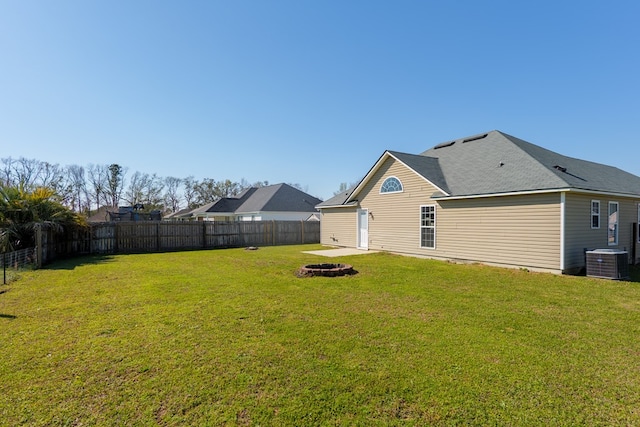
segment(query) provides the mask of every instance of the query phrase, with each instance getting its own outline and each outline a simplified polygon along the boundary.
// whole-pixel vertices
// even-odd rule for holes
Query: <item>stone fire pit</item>
[[[302,267],[295,272],[298,277],[306,277],[319,276],[334,277],[338,276],[351,275],[356,273],[352,265],[346,264],[340,264],[325,263],[321,264],[310,264]]]

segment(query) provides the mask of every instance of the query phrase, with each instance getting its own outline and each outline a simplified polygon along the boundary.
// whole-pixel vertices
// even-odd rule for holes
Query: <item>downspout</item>
[[[565,267],[565,220],[566,198],[566,192],[561,192],[560,195],[560,269],[561,273],[564,273]]]

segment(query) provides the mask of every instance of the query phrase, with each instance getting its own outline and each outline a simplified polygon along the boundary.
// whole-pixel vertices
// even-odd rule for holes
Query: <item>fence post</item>
[[[44,251],[43,249],[42,228],[40,223],[35,225],[36,239],[36,266],[38,269],[42,268],[43,260],[43,255]]]
[[[88,235],[88,248],[89,254],[93,254],[93,225],[94,224],[90,223],[87,231]]]
[[[116,255],[119,251],[119,222],[113,222],[114,228],[114,253],[116,253]]]
[[[274,220],[272,220],[272,245],[276,246],[274,245],[276,245],[275,235],[276,237],[276,221]]]
[[[300,221],[301,229],[301,244],[304,244],[305,242],[304,235],[305,229],[304,225],[305,225],[303,220]]]
[[[161,250],[161,246],[160,229],[160,222],[156,223],[156,248],[158,252]]]

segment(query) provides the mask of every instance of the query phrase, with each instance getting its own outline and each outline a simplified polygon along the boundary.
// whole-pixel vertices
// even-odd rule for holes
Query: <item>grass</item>
[[[257,251],[227,250],[79,258],[56,263],[43,270],[21,273],[19,279],[0,288],[0,425],[166,425],[557,425],[640,425],[640,288],[637,283],[549,275],[475,265],[458,265],[379,253],[330,260],[354,264],[359,274],[343,278],[298,278],[293,274],[299,266],[329,259],[301,253],[320,246],[265,247]]]

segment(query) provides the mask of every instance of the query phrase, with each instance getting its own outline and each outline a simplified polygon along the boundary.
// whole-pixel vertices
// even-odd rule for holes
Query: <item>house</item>
[[[585,267],[585,250],[603,248],[629,251],[629,262],[637,262],[636,251],[640,237],[637,224],[640,219],[640,178],[617,168],[562,155],[498,131],[485,133],[443,143],[417,155],[386,150],[356,187],[318,205],[322,215],[321,243],[327,245],[379,250],[446,260],[483,263],[559,273],[576,273]]]
[[[110,215],[118,212],[118,208],[112,207],[103,206],[98,208],[95,212],[90,215],[86,220],[90,223],[94,223],[109,222],[111,217]]]
[[[188,220],[191,216],[191,211],[194,209],[190,208],[184,208],[174,212],[163,216],[163,220],[169,221],[184,220]]]
[[[149,212],[143,212],[144,207],[141,203],[133,206],[107,207],[101,207],[92,215],[87,220],[88,222],[93,223],[107,222],[128,221],[159,221],[162,219],[162,215],[160,211],[156,210]]]
[[[304,221],[312,218],[317,212],[315,206],[319,204],[321,200],[287,184],[283,183],[261,187],[252,187],[245,190],[235,197],[226,197],[192,210],[191,215],[191,220],[222,221],[256,221],[277,220]]]

